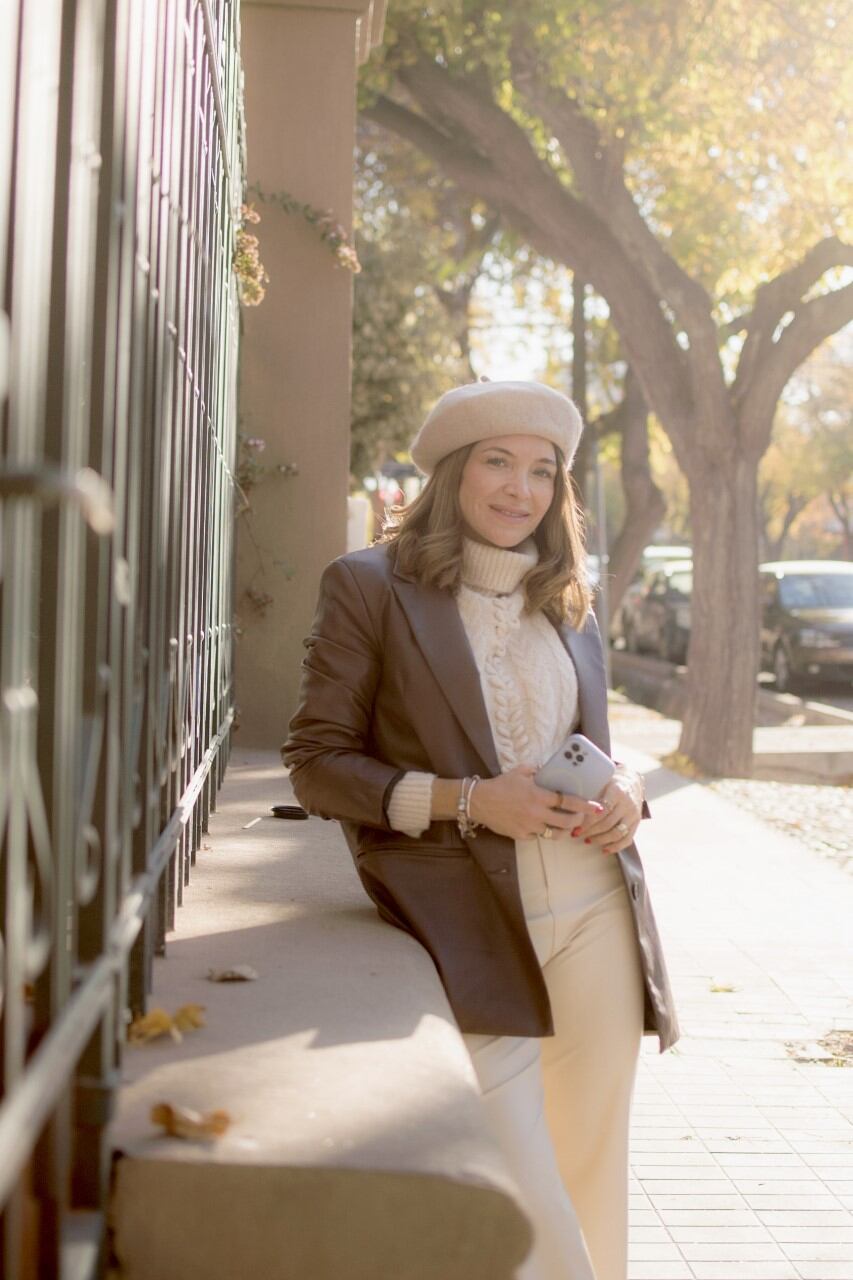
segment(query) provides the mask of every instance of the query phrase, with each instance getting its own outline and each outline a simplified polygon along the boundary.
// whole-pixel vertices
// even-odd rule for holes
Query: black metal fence
[[[238,301],[231,264],[243,182],[238,0],[8,0],[0,8],[0,611],[2,718],[0,733],[0,949],[2,1274],[10,1280],[99,1275],[105,1266],[105,1218],[110,1162],[103,1132],[111,1111],[127,1017],[143,1007],[153,955],[162,951],[227,760],[232,713],[232,563]]]

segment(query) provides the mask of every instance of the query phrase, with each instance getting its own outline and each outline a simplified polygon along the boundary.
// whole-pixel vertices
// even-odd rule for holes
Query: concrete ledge
[[[759,727],[754,732],[754,777],[783,781],[802,781],[848,785],[853,784],[853,726],[805,725],[792,727]]]
[[[257,1276],[267,1280],[377,1280],[509,1280],[530,1247],[530,1230],[504,1163],[488,1132],[469,1059],[429,956],[407,935],[381,922],[366,901],[336,823],[279,821],[268,816],[270,804],[292,798],[275,756],[235,751],[206,848],[201,850],[164,960],[157,960],[151,1006],[206,1005],[206,1027],[187,1033],[181,1045],[165,1039],[125,1050],[124,1081],[111,1139],[118,1154],[113,1205],[115,1249],[123,1277],[153,1280]],[[148,1114],[161,1101],[200,1110],[225,1109],[233,1117],[229,1130],[212,1145],[159,1137]],[[220,985],[206,980],[207,970],[249,963],[260,975],[256,982]]]

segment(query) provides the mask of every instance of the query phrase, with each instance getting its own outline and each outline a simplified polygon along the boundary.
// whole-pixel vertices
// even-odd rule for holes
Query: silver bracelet
[[[470,798],[476,784],[481,780],[477,774],[472,777],[463,779],[457,806],[457,823],[460,834],[463,839],[475,838],[479,824],[474,821],[470,812]]]

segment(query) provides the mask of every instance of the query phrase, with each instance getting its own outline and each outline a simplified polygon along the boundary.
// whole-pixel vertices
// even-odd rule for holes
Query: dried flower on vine
[[[258,238],[245,230],[245,224],[257,224],[260,220],[260,216],[251,204],[241,206],[241,225],[236,229],[234,252],[232,262],[235,273],[237,277],[240,300],[245,306],[257,306],[265,297],[265,287],[269,280],[269,275],[260,260]]]

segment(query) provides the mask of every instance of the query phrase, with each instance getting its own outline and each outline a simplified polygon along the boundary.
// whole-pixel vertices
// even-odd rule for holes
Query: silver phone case
[[[572,733],[533,777],[536,784],[546,789],[574,795],[589,800],[596,800],[616,769],[613,761],[582,734]]]

